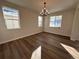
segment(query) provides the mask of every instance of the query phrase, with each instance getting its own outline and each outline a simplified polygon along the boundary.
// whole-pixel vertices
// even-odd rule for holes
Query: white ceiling
[[[77,4],[78,0],[46,0],[47,4],[47,8],[49,12],[53,12],[60,11],[60,10],[69,8]],[[9,2],[14,3],[21,6],[29,8],[32,10],[33,10],[37,12],[41,12],[41,10],[43,6],[43,1],[45,0],[6,0]]]

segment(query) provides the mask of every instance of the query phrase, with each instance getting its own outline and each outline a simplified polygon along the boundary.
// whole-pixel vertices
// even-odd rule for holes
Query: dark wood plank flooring
[[[79,48],[77,47],[78,45],[76,47],[76,42],[74,42],[65,37],[61,36],[48,33],[42,32],[44,33],[41,33],[34,35],[28,37],[22,38],[21,39],[10,42],[0,45],[0,59],[31,59],[32,52],[38,47],[41,46],[42,48],[42,59],[75,59],[59,44],[62,43],[63,43],[73,47],[77,49],[78,51]]]

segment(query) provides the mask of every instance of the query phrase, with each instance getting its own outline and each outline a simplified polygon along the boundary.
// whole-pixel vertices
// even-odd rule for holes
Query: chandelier
[[[42,10],[40,14],[42,16],[47,16],[49,13],[47,9],[46,8],[46,2],[44,2],[44,5]]]

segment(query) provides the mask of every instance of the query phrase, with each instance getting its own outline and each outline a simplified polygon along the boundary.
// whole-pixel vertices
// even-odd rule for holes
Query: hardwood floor
[[[34,35],[28,37],[22,38],[21,39],[10,42],[0,45],[0,59],[31,59],[32,52],[38,47],[41,46],[42,48],[42,59],[75,59],[59,44],[62,43],[68,45],[75,48],[75,49],[79,50],[78,46],[78,42],[76,47],[76,42],[74,42],[70,40],[68,40],[68,38],[61,36],[48,33],[42,32],[44,33],[41,33]]]

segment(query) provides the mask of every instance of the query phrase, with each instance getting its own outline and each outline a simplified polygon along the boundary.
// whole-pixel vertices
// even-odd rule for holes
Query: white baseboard
[[[46,32],[59,35],[69,37],[71,36],[67,35],[56,33],[48,31],[44,31]]]
[[[71,38],[72,41],[79,41],[79,39]]]
[[[33,35],[40,33],[41,32],[35,32],[37,33],[32,33],[28,35],[26,35],[19,37],[9,40],[2,42],[0,42],[0,44],[4,44],[8,42],[9,42],[20,39],[21,38],[27,37]]]

